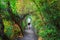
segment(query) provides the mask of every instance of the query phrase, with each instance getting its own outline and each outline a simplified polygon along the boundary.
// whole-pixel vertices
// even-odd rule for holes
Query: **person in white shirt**
[[[31,29],[32,25],[31,23],[31,19],[29,18],[28,17],[27,24],[28,29]]]

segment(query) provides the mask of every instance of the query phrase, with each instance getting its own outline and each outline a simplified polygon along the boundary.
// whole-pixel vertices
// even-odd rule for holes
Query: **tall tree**
[[[23,35],[23,31],[20,24],[20,21],[17,21],[12,11],[9,0],[7,4],[8,4],[8,11],[13,21],[13,23],[14,21],[16,25],[17,24],[21,30],[22,35]]]

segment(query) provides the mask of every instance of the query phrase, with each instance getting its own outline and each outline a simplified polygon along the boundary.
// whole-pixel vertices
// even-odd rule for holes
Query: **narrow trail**
[[[38,40],[38,39],[33,30],[31,29],[27,29],[26,31],[25,29],[25,33],[24,36],[22,40]]]
[[[18,38],[17,40],[38,40],[38,38],[34,31],[31,29],[25,29],[24,33],[24,37],[22,39]]]
[[[31,23],[31,19],[29,17],[27,20],[27,25],[24,31],[24,37],[21,39],[17,39],[20,40],[38,40],[38,38],[33,27]]]

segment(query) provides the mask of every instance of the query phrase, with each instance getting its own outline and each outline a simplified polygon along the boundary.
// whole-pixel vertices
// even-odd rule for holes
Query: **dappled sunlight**
[[[60,0],[1,0],[0,3],[0,40],[60,40],[60,6],[59,3],[60,5]]]

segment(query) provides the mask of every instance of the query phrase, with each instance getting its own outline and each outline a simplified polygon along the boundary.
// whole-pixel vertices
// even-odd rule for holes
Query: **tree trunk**
[[[17,24],[21,30],[22,35],[23,35],[23,31],[21,26],[20,23],[21,19],[20,21],[17,21],[12,11],[9,0],[7,4],[8,4],[8,11],[13,21],[13,23],[14,21],[16,25]]]

